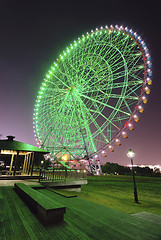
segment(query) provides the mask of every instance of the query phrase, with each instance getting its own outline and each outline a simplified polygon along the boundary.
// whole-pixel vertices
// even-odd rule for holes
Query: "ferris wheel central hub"
[[[72,86],[68,88],[67,87],[66,91],[72,93],[70,92],[74,92],[72,91],[77,87]]]
[[[71,90],[77,87],[71,86],[70,89]]]

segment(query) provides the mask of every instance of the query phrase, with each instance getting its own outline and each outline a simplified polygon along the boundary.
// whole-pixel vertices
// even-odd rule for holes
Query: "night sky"
[[[41,0],[37,1],[33,0],[0,0],[0,100],[0,130],[1,138],[4,139],[8,135],[14,135],[17,141],[22,141],[36,146],[36,143],[33,132],[33,111],[37,93],[45,75],[51,65],[65,48],[74,40],[92,29],[107,25],[116,24],[130,27],[140,35],[141,35],[148,47],[152,56],[153,72],[153,83],[148,103],[144,105],[145,109],[144,113],[140,115],[140,122],[135,124],[135,130],[128,132],[128,139],[122,140],[122,145],[116,148],[114,153],[109,152],[106,161],[115,162],[126,165],[130,162],[126,155],[127,149],[132,148],[136,154],[134,161],[137,164],[161,164],[161,59],[161,1],[107,1],[64,1],[55,1]]]

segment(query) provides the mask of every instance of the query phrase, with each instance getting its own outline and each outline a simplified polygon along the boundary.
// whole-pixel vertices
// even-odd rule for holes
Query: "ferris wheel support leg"
[[[77,110],[76,105],[72,94],[73,103],[75,108],[75,111],[77,119],[79,125],[80,133],[81,133],[84,144],[85,150],[87,154],[87,159],[89,163],[89,166],[91,171],[91,175],[94,175],[93,171],[89,158],[89,156],[87,148],[86,143],[83,132],[82,133],[82,129],[80,121]]]
[[[91,171],[91,175],[94,175],[92,167],[90,161],[88,154],[88,152],[86,148],[87,157],[88,163],[89,161],[89,166]]]
[[[100,175],[103,175],[102,169],[100,163],[100,161],[98,161],[98,164]]]

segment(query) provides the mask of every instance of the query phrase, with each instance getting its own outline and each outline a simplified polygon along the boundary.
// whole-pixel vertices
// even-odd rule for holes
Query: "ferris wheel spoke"
[[[108,96],[110,98],[118,99],[122,98],[120,99],[125,99],[138,100],[138,97],[134,96],[122,95],[118,94],[114,94],[110,93],[112,94],[104,93],[103,91],[99,89],[99,91],[103,93],[103,94]]]
[[[129,88],[127,91],[126,96],[128,96],[132,94],[134,94],[138,99],[139,97],[139,96],[136,92],[136,90],[140,89],[140,85],[137,86],[139,87],[134,86]]]
[[[130,74],[136,76],[137,75],[138,77],[141,73],[141,69],[137,68],[139,69],[131,69]],[[143,80],[142,81],[143,83]]]
[[[124,69],[125,63],[125,56],[121,56],[120,59],[117,59],[117,61],[112,64],[111,67],[113,67],[113,72],[116,72],[123,67]],[[137,63],[139,60],[137,56],[135,59],[134,58],[132,62],[131,59],[126,58],[126,66],[128,63],[128,68],[130,68],[130,66],[134,67]],[[118,60],[119,60],[122,59],[123,60],[118,63]],[[137,62],[133,61],[137,59]],[[115,65],[116,63],[117,67]]]
[[[124,68],[125,67],[125,63],[123,57],[122,59],[122,55],[118,60],[120,60],[119,64],[118,61],[113,62],[113,64],[110,64],[110,66],[112,70],[113,73],[118,72],[118,70]]]
[[[108,65],[108,63],[106,61],[104,56],[98,55],[97,58],[95,56],[95,61],[94,63],[92,60],[92,62],[93,66],[95,62],[96,63],[97,67],[98,65],[98,60],[99,58],[103,60],[105,63],[107,67]],[[103,70],[101,65],[100,67],[99,65],[100,70],[102,71]],[[105,67],[104,68],[105,70]],[[96,73],[97,75],[97,72]]]
[[[111,109],[119,111],[127,115],[131,115],[130,114],[121,110],[114,107],[103,102],[98,101],[97,99],[91,98],[83,94],[79,93],[79,95],[85,98],[91,100],[89,101],[95,102],[99,104],[107,107]]]
[[[64,98],[64,101],[61,101],[61,103],[59,107],[59,110],[57,112],[57,114],[60,113],[61,109],[63,109],[64,106],[64,104],[66,100],[66,98]],[[49,124],[50,123],[50,119],[48,119],[48,121],[45,121],[46,122],[46,124]],[[41,128],[41,126],[43,126],[43,122],[40,123],[40,128]],[[42,117],[44,117],[42,116]],[[44,114],[45,114],[45,113]],[[45,115],[46,116],[46,115]]]
[[[82,136],[85,146],[85,148],[87,147],[86,144],[86,139],[85,141],[84,136],[82,131],[82,129],[83,131],[82,126],[81,120],[82,118],[84,123],[83,126],[85,129],[87,133],[88,138],[86,138],[90,141],[92,149],[95,151],[96,151],[96,149],[94,141],[92,135],[91,130],[88,124],[88,121],[86,115],[86,108],[85,108],[83,103],[79,96],[75,94],[74,95],[74,96],[77,100],[78,99],[79,104],[81,111],[81,116],[79,115],[77,111],[78,109],[76,107],[76,103],[74,104],[75,106],[75,111],[77,116],[77,120],[80,127],[80,129]],[[73,97],[73,102],[74,100],[74,99]]]
[[[95,126],[99,132],[108,143],[109,141],[105,135],[104,135],[103,131],[97,122],[94,118],[92,114],[90,112],[95,112],[93,113],[101,114],[101,112],[91,111],[89,110],[91,109],[87,108],[87,107],[83,102],[83,104],[85,111],[91,120],[92,122]]]
[[[103,113],[98,110],[89,109],[90,112],[96,113],[100,115],[109,123],[113,125],[116,129],[120,131],[120,128],[115,124],[108,118],[103,114],[101,114]],[[107,125],[108,127],[108,124]]]
[[[67,67],[65,67],[65,64],[62,64],[64,69],[62,71],[60,71],[60,68],[59,71],[60,71],[60,73],[63,77],[64,78],[64,81],[63,82],[65,81],[68,82],[69,79],[71,80],[72,77],[71,77],[71,68],[70,68],[70,73],[69,70],[67,69]],[[68,83],[68,87],[69,87],[69,83]],[[70,66],[71,67],[71,66]],[[64,70],[64,71],[63,71]],[[62,77],[61,77],[62,78]]]
[[[132,112],[126,100],[124,99],[125,106],[126,106],[128,110],[132,115]]]
[[[76,56],[76,51],[73,57],[72,60],[70,57],[70,63],[71,65],[76,64],[74,63],[78,61],[77,60]],[[82,53],[81,55],[82,57],[81,65],[85,60],[83,58],[84,56],[84,52],[83,54],[81,50],[80,52],[80,48],[79,47],[79,52]],[[83,68],[83,72],[81,73],[84,73],[85,68]],[[87,46],[86,49],[84,50],[86,53],[87,49]],[[78,62],[79,64],[81,63],[79,62]],[[76,59],[73,59],[74,58],[76,58]]]
[[[133,80],[131,81],[127,81],[129,82],[125,84],[124,82],[119,82],[121,83],[116,82],[118,83],[113,83],[112,87],[113,89],[117,88],[115,89],[120,88],[122,88],[124,85],[129,86],[134,86],[134,81]],[[135,82],[135,86],[139,85],[140,87],[141,83],[139,81],[137,82]]]
[[[133,74],[129,74],[129,78],[133,79],[134,82],[134,80],[141,84],[143,83],[143,82],[142,78],[138,75]]]
[[[110,67],[112,67],[116,65],[116,61],[118,63],[119,60],[122,59],[122,56],[121,56],[119,51],[117,50],[119,49],[115,49],[115,52],[111,55],[110,56],[108,59],[109,64],[110,62]],[[117,55],[116,53],[117,51]]]
[[[94,86],[95,86],[100,83],[100,81],[104,80],[102,79],[100,79],[98,74],[100,74],[95,71],[93,78],[94,81],[90,81],[90,78],[87,82],[86,80],[86,86],[87,84],[88,88]],[[109,75],[110,76],[108,72],[108,75],[105,76],[104,74],[103,78],[107,79],[107,77],[109,82]],[[107,82],[108,85],[110,83],[108,82]],[[97,79],[99,80],[96,80]],[[91,84],[88,84],[89,83]]]
[[[106,45],[107,45],[107,41],[100,41],[95,38],[95,36],[93,36],[92,41],[92,46],[94,46],[94,54],[98,52],[96,51],[99,51],[99,53],[103,52],[103,48],[100,49],[100,46],[104,46],[104,50]],[[93,42],[94,39],[94,44]]]
[[[123,82],[117,82],[113,83],[110,87],[113,89],[121,88],[124,87],[125,83]]]
[[[91,87],[94,87],[92,86],[96,87],[98,83],[99,85],[100,81],[106,80],[108,77],[109,76],[104,76],[103,79],[99,78],[97,77],[99,77],[96,72],[95,72],[92,78],[91,78],[86,81],[85,86],[87,86],[87,88],[84,88],[85,93],[86,91],[86,89],[91,89]],[[95,83],[96,84],[93,83],[94,81]],[[96,80],[97,79],[99,80]]]
[[[128,47],[123,49],[123,54],[125,58],[126,56],[127,61],[128,59],[131,60],[131,58],[129,58],[129,54],[131,51],[132,53],[134,49],[135,52],[134,47],[134,45],[130,44],[129,46],[128,44]]]
[[[125,71],[121,71],[117,73],[114,73],[113,76],[113,81],[121,78],[121,77],[125,77]]]
[[[49,88],[47,89],[51,92],[49,93],[55,93],[53,94],[58,93],[56,94],[64,93],[64,89],[53,88]]]
[[[139,69],[145,67],[142,65],[137,66],[138,63],[139,65],[140,58],[136,58],[138,59],[134,61],[136,62],[132,61],[130,62],[129,65],[129,73],[135,69],[137,68],[136,67]],[[134,71],[138,72],[136,70]],[[130,67],[131,67],[131,68],[130,69]]]
[[[87,68],[89,69],[87,74],[85,75],[86,79],[87,79],[88,79],[88,80],[87,80],[86,85],[87,85],[89,81],[90,83],[91,78],[89,78],[89,80],[88,77],[88,76],[91,72],[92,71],[94,75],[93,74],[92,79],[97,73],[98,75],[97,71],[94,71],[95,67],[99,67],[99,69],[101,69],[97,61],[95,65],[95,62],[92,60],[94,59],[91,59],[93,66],[91,69],[89,65]]]
[[[130,42],[129,37],[126,38],[128,39],[125,39],[122,45],[122,50],[124,56],[129,47],[129,40]]]
[[[116,69],[116,70],[112,72],[112,77],[111,81],[113,81],[121,77],[122,75],[123,77],[125,73],[123,72],[125,71],[121,71],[118,73],[117,71],[123,67],[123,63],[121,66]],[[106,79],[110,76],[108,75],[104,76],[104,74],[102,77],[103,79],[100,78],[96,83],[98,82],[99,84],[99,81],[103,80],[105,78]],[[93,84],[95,83],[91,84],[91,86],[96,84]],[[109,84],[109,81],[106,83]],[[117,73],[114,73],[115,72]],[[117,76],[119,77],[116,77]]]
[[[61,82],[64,86],[69,87],[66,83],[61,80],[57,75],[53,74],[54,77]]]

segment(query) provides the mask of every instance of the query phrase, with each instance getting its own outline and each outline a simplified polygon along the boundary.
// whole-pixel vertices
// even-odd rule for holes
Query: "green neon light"
[[[132,114],[139,100],[140,92],[143,83],[144,73],[144,65],[143,58],[137,43],[125,31],[110,28],[106,29],[97,30],[80,38],[63,51],[58,60],[53,63],[44,80],[40,89],[35,111],[36,119],[35,131],[39,140],[46,148],[51,148],[54,153],[54,149],[62,149],[62,152],[70,152],[74,156],[85,154],[84,144],[88,148],[88,152],[91,154],[95,152],[105,144],[111,143],[113,139],[118,133]]]

